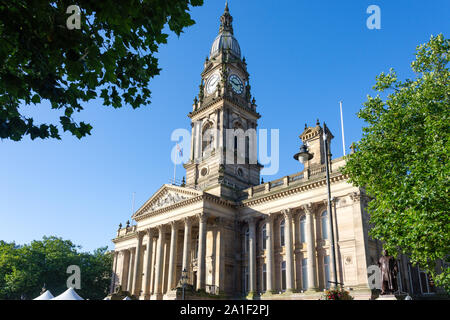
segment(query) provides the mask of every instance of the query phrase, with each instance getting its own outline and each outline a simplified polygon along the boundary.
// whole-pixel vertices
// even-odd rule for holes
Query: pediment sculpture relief
[[[188,197],[178,193],[172,192],[167,192],[167,193],[163,195],[150,207],[150,211],[154,211],[174,204],[182,201],[188,199]]]

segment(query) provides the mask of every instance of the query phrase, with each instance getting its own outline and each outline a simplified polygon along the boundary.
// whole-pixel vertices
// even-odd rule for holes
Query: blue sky
[[[167,45],[162,46],[158,54],[162,73],[151,82],[152,103],[135,111],[128,105],[117,111],[96,101],[85,105],[85,110],[75,117],[93,124],[92,135],[81,140],[64,133],[62,141],[24,139],[20,142],[0,140],[0,239],[23,244],[46,235],[56,235],[70,240],[88,250],[108,245],[110,249],[119,222],[125,223],[131,216],[133,191],[135,194],[135,208],[139,207],[163,184],[173,176],[173,165],[169,157],[174,144],[169,137],[176,128],[190,128],[188,113],[192,108],[193,97],[197,94],[204,60],[219,29],[219,18],[224,8],[224,0],[205,0],[204,6],[192,9],[192,16],[198,22],[179,37],[171,34]],[[443,33],[447,38],[450,27],[450,2],[446,0],[420,1],[405,0],[385,1],[376,0],[316,1],[295,0],[283,1],[257,0],[230,0],[229,4],[236,37],[247,60],[251,83],[260,114],[259,129],[280,129],[280,170],[276,175],[263,177],[267,181],[300,171],[301,167],[292,157],[300,146],[299,134],[303,131],[305,122],[315,124],[317,118],[326,122],[335,136],[332,145],[333,158],[342,156],[338,100],[344,100],[345,134],[347,145],[360,139],[363,122],[355,116],[371,91],[376,75],[394,66],[401,79],[413,77],[410,66],[417,45],[428,41],[431,34]],[[27,107],[27,111],[41,121],[57,120],[60,115],[45,104]],[[366,27],[367,7],[376,3],[381,9],[381,30],[370,30]],[[177,175],[180,180],[185,170],[179,165]]]

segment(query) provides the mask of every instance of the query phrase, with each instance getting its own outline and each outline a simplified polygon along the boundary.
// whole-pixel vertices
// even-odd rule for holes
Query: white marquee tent
[[[79,296],[73,288],[68,288],[67,290],[58,296],[52,299],[53,300],[84,300],[83,298]]]
[[[39,296],[32,300],[50,300],[54,298],[54,297],[49,290],[47,290]]]

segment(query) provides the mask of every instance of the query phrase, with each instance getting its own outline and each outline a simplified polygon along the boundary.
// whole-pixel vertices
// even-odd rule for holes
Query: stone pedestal
[[[164,293],[163,300],[176,300],[177,298],[177,291],[175,290],[172,290],[168,291],[165,295]]]

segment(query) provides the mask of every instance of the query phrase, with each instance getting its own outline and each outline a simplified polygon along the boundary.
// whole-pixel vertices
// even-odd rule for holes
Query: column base
[[[172,291],[168,291],[165,295],[164,293],[163,300],[176,300],[177,298],[177,291],[175,290],[170,290]]]
[[[162,300],[163,298],[163,297],[162,293],[156,293],[158,294],[154,294],[150,296],[150,300]]]
[[[298,292],[297,291],[297,290],[290,288],[291,289],[286,289],[285,292],[281,293],[285,295],[290,295]]]
[[[143,295],[139,296],[139,300],[150,300],[151,295],[149,294],[141,294]]]
[[[308,288],[307,290],[302,293],[309,294],[315,294],[319,292],[320,292],[319,288]]]
[[[261,297],[267,297],[265,298],[272,297],[275,293],[276,295],[276,291],[274,290],[270,290],[272,291],[267,291],[262,294]]]
[[[255,292],[249,292],[245,298],[247,300],[252,300],[257,296],[259,295]]]

